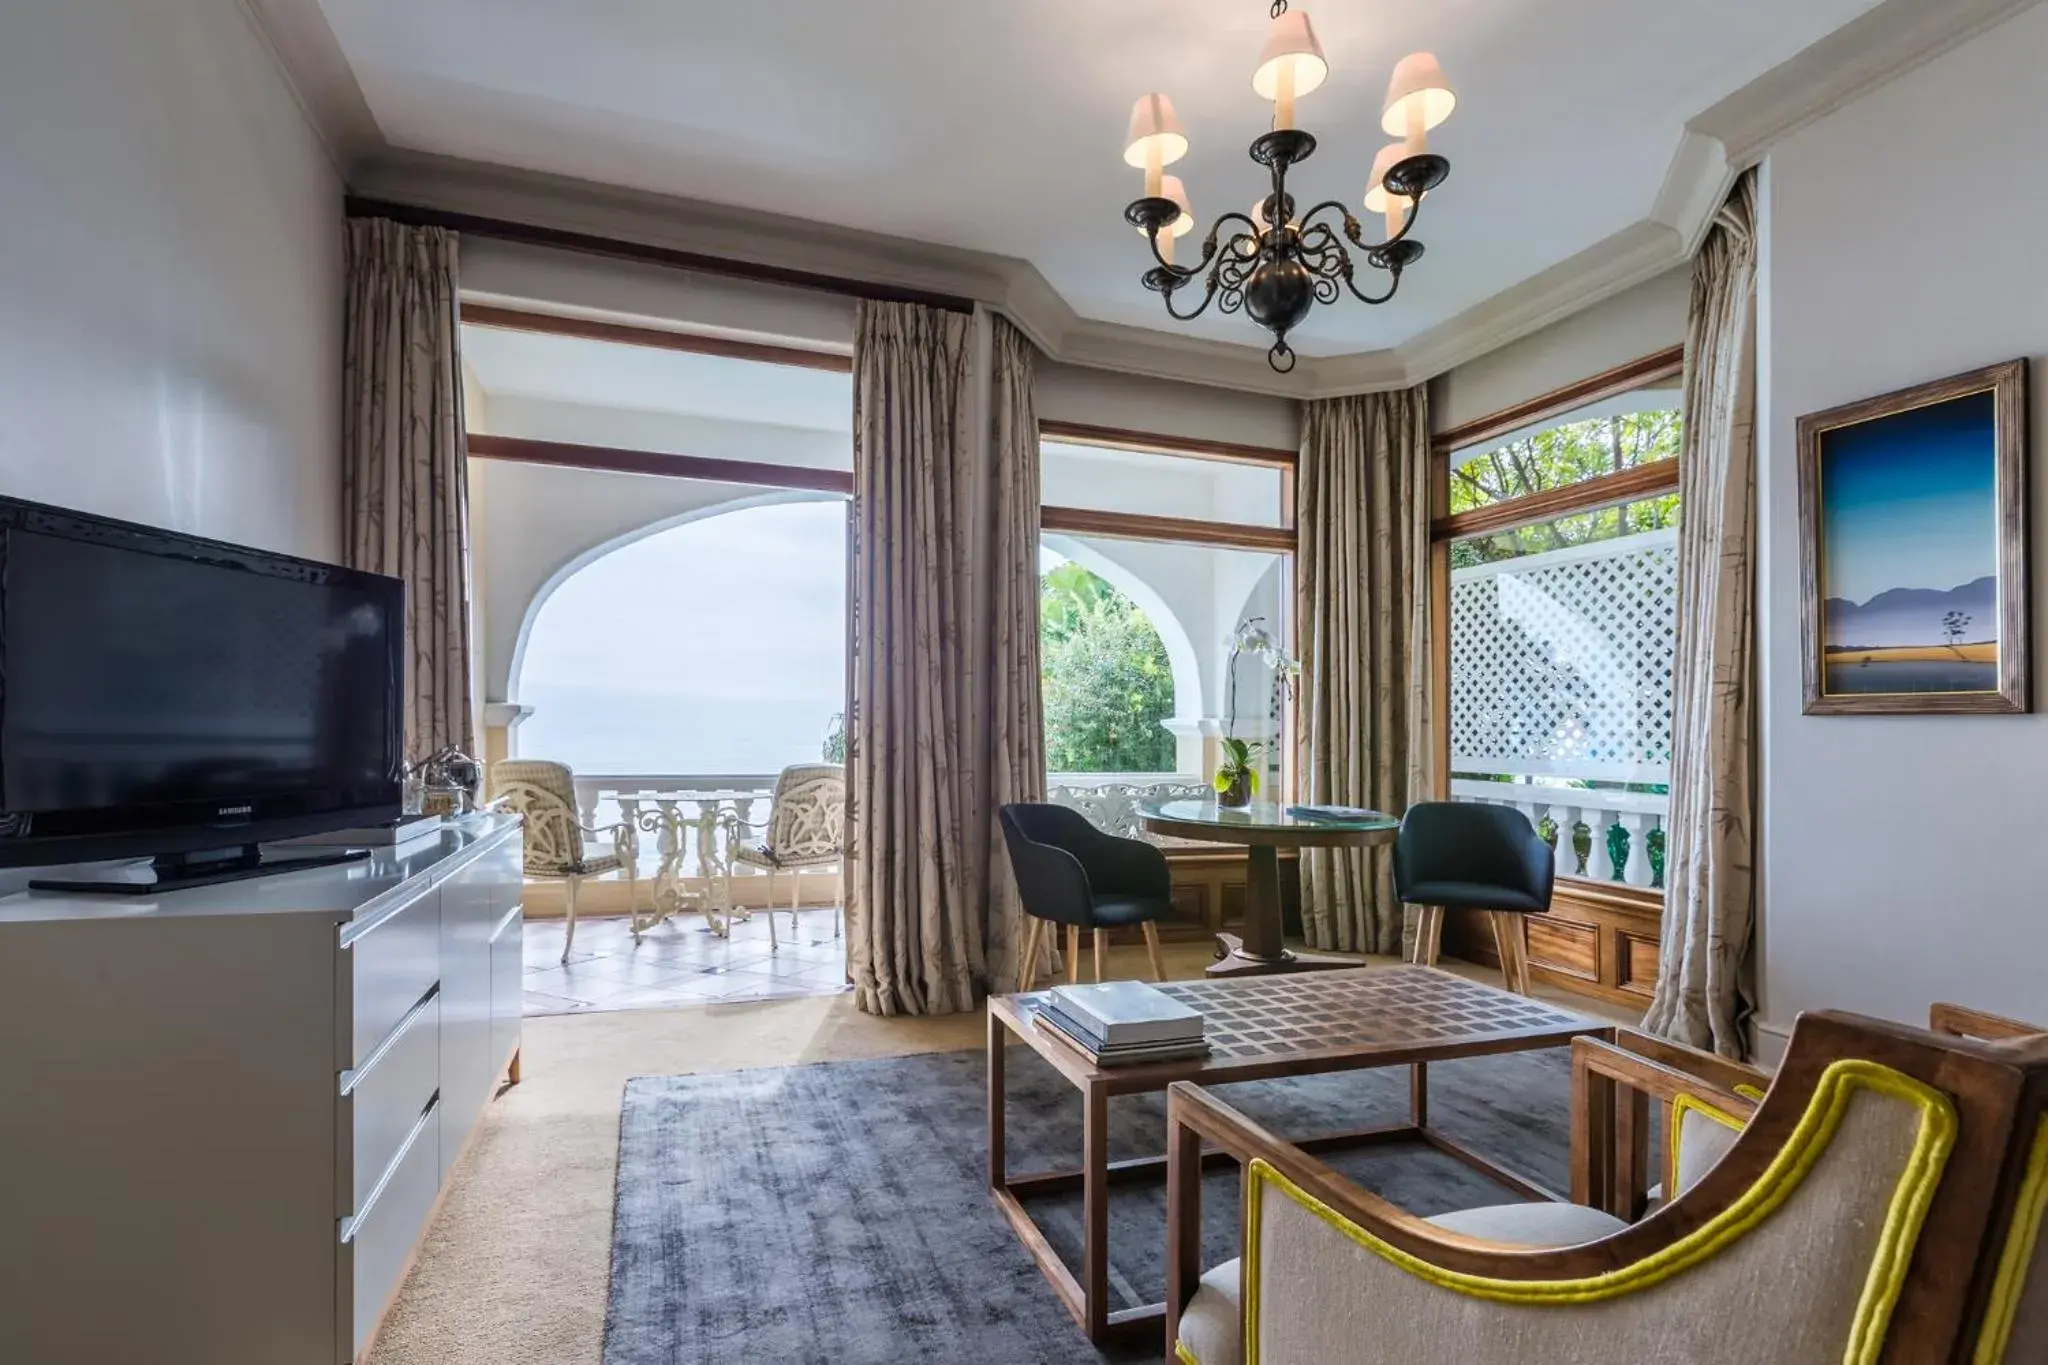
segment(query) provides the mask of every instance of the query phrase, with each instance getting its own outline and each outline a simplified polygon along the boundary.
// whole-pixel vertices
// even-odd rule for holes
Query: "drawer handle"
[[[345,1097],[350,1095],[385,1055],[389,1053],[427,1010],[437,1002],[441,985],[437,982],[398,1022],[377,1045],[358,1067],[340,1073],[340,1094]]]
[[[379,1200],[434,1115],[440,1099],[438,1090],[432,1097],[385,1170],[364,1201],[362,1208],[352,1216],[340,1220],[340,1243],[350,1244],[374,1211]]]

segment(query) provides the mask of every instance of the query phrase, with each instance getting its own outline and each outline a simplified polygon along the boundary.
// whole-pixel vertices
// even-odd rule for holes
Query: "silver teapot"
[[[448,745],[421,761],[416,768],[416,777],[423,787],[423,808],[430,813],[457,815],[469,813],[477,809],[483,776],[482,766],[477,760]]]

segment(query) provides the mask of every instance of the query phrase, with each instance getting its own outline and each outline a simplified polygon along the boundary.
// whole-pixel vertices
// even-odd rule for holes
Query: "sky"
[[[517,732],[522,756],[555,759],[583,772],[769,774],[792,762],[815,761],[844,694],[845,503],[835,500],[763,504],[672,527],[603,556],[569,577],[543,604],[533,624],[512,695],[536,710]]]
[[[1825,595],[1861,604],[1893,588],[1951,589],[1996,572],[1996,515],[1993,399],[1988,393],[1826,433],[1822,439],[1822,486]]]

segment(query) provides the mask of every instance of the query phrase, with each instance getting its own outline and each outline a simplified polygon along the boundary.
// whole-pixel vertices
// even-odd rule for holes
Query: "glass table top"
[[[1378,832],[1399,829],[1399,819],[1381,812],[1332,807],[1323,808],[1256,801],[1244,808],[1222,808],[1213,800],[1184,799],[1140,804],[1140,816],[1183,824],[1212,826],[1220,830],[1232,830],[1312,833],[1316,831],[1345,832]]]

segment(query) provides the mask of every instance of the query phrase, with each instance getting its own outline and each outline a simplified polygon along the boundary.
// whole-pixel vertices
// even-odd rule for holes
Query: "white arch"
[[[1196,651],[1186,628],[1156,590],[1135,573],[1089,543],[1068,535],[1044,533],[1041,541],[1054,552],[1101,577],[1133,601],[1144,612],[1164,644],[1174,684],[1175,718],[1201,717],[1206,714],[1200,672]]]
[[[772,490],[686,510],[600,542],[575,554],[555,569],[532,596],[522,614],[507,675],[505,700],[518,702],[524,657],[533,627],[543,606],[566,581],[584,568],[618,550],[649,537],[686,524],[757,507],[801,502],[844,501],[839,495],[801,490]]]

